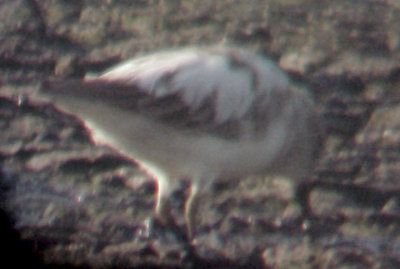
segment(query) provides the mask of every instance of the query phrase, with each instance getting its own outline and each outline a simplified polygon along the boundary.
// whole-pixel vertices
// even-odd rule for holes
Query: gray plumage
[[[176,182],[184,177],[192,181],[191,194],[186,203],[185,214],[189,236],[193,236],[195,225],[194,217],[199,200],[217,178],[239,179],[251,175],[282,175],[299,181],[311,171],[320,143],[320,123],[312,100],[306,92],[291,86],[285,74],[269,60],[247,51],[235,48],[218,47],[214,48],[193,48],[162,52],[130,60],[110,69],[98,77],[45,83],[41,93],[62,109],[81,118],[92,131],[96,141],[110,145],[123,154],[135,160],[154,176],[158,184],[156,214],[163,219],[168,215],[167,200]]]

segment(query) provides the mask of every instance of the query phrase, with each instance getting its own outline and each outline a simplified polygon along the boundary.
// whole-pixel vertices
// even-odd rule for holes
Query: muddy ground
[[[400,268],[400,104],[400,5],[397,0],[270,0],[219,1],[107,0],[66,1],[58,0],[2,0],[0,4],[0,143],[2,234],[7,240],[5,256],[16,265],[38,264],[48,268],[139,268],[147,267],[175,268]],[[44,79],[54,77],[83,77],[86,72],[98,72],[121,60],[145,53],[167,48],[221,44],[244,47],[270,57],[289,74],[293,82],[309,89],[314,95],[327,127],[325,147],[315,170],[302,192],[296,196],[289,183],[279,179],[248,178],[236,183],[228,180],[218,182],[210,192],[210,198],[201,208],[197,234],[194,241],[188,242],[177,230],[154,223],[153,208],[156,188],[152,179],[130,162],[107,147],[95,146],[80,121],[30,97]],[[174,214],[178,227],[183,228],[182,210],[187,191],[185,183],[173,195]],[[308,202],[310,214],[305,216],[298,201]],[[17,252],[18,258],[10,257]]]

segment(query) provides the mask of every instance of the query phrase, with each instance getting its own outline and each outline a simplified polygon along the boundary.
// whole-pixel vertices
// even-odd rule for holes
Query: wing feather
[[[202,50],[191,49],[178,52],[166,52],[143,57],[125,62],[96,78],[86,78],[82,80],[48,81],[43,85],[43,92],[52,95],[66,95],[100,101],[131,112],[141,114],[159,122],[194,131],[206,131],[225,138],[238,138],[243,127],[241,121],[260,109],[254,108],[254,104],[262,103],[258,98],[268,98],[269,91],[274,91],[276,87],[263,80],[263,74],[271,63],[267,62],[261,62],[250,53],[235,49],[215,50]],[[270,68],[277,76],[271,80],[284,80],[282,85],[276,85],[284,89],[286,78],[278,69]],[[246,127],[248,129],[248,121]]]

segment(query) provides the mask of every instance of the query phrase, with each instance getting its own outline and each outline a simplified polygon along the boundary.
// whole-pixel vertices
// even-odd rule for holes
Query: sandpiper
[[[158,186],[157,200],[155,207],[156,216],[163,220],[170,218],[168,200],[175,185],[182,179],[189,179],[191,183],[190,194],[186,202],[184,214],[188,235],[191,239],[195,233],[197,207],[204,193],[209,192],[211,184],[218,178],[239,179],[252,175],[271,176],[280,175],[299,183],[312,169],[320,144],[320,121],[311,97],[306,91],[290,84],[286,75],[269,59],[243,49],[228,47],[207,47],[203,48],[187,48],[160,52],[128,60],[95,77],[87,77],[81,80],[68,80],[44,83],[41,92],[60,108],[79,117],[92,132],[95,141],[107,144],[129,158],[134,160],[154,177]]]

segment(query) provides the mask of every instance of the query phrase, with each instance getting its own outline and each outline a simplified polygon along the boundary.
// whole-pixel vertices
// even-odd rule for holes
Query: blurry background
[[[1,0],[0,5],[0,176],[1,234],[6,240],[4,258],[17,265],[37,264],[51,268],[137,268],[158,266],[162,268],[204,267],[273,268],[400,268],[400,103],[400,5],[398,0],[269,0],[218,1],[206,0],[83,0]],[[149,177],[111,149],[94,146],[79,120],[59,112],[52,106],[35,102],[34,98],[25,97],[37,90],[43,79],[51,77],[83,77],[86,72],[99,72],[122,60],[149,52],[176,47],[210,45],[214,44],[236,45],[271,57],[293,80],[313,93],[327,125],[327,141],[316,171],[309,179],[325,183],[316,185],[309,194],[309,204],[313,218],[304,218],[289,186],[281,180],[249,179],[236,183],[222,182],[216,185],[207,203],[202,205],[198,236],[191,247],[168,228],[150,225],[154,201],[155,185]],[[183,225],[182,208],[186,190],[184,185],[174,195],[175,217]]]

